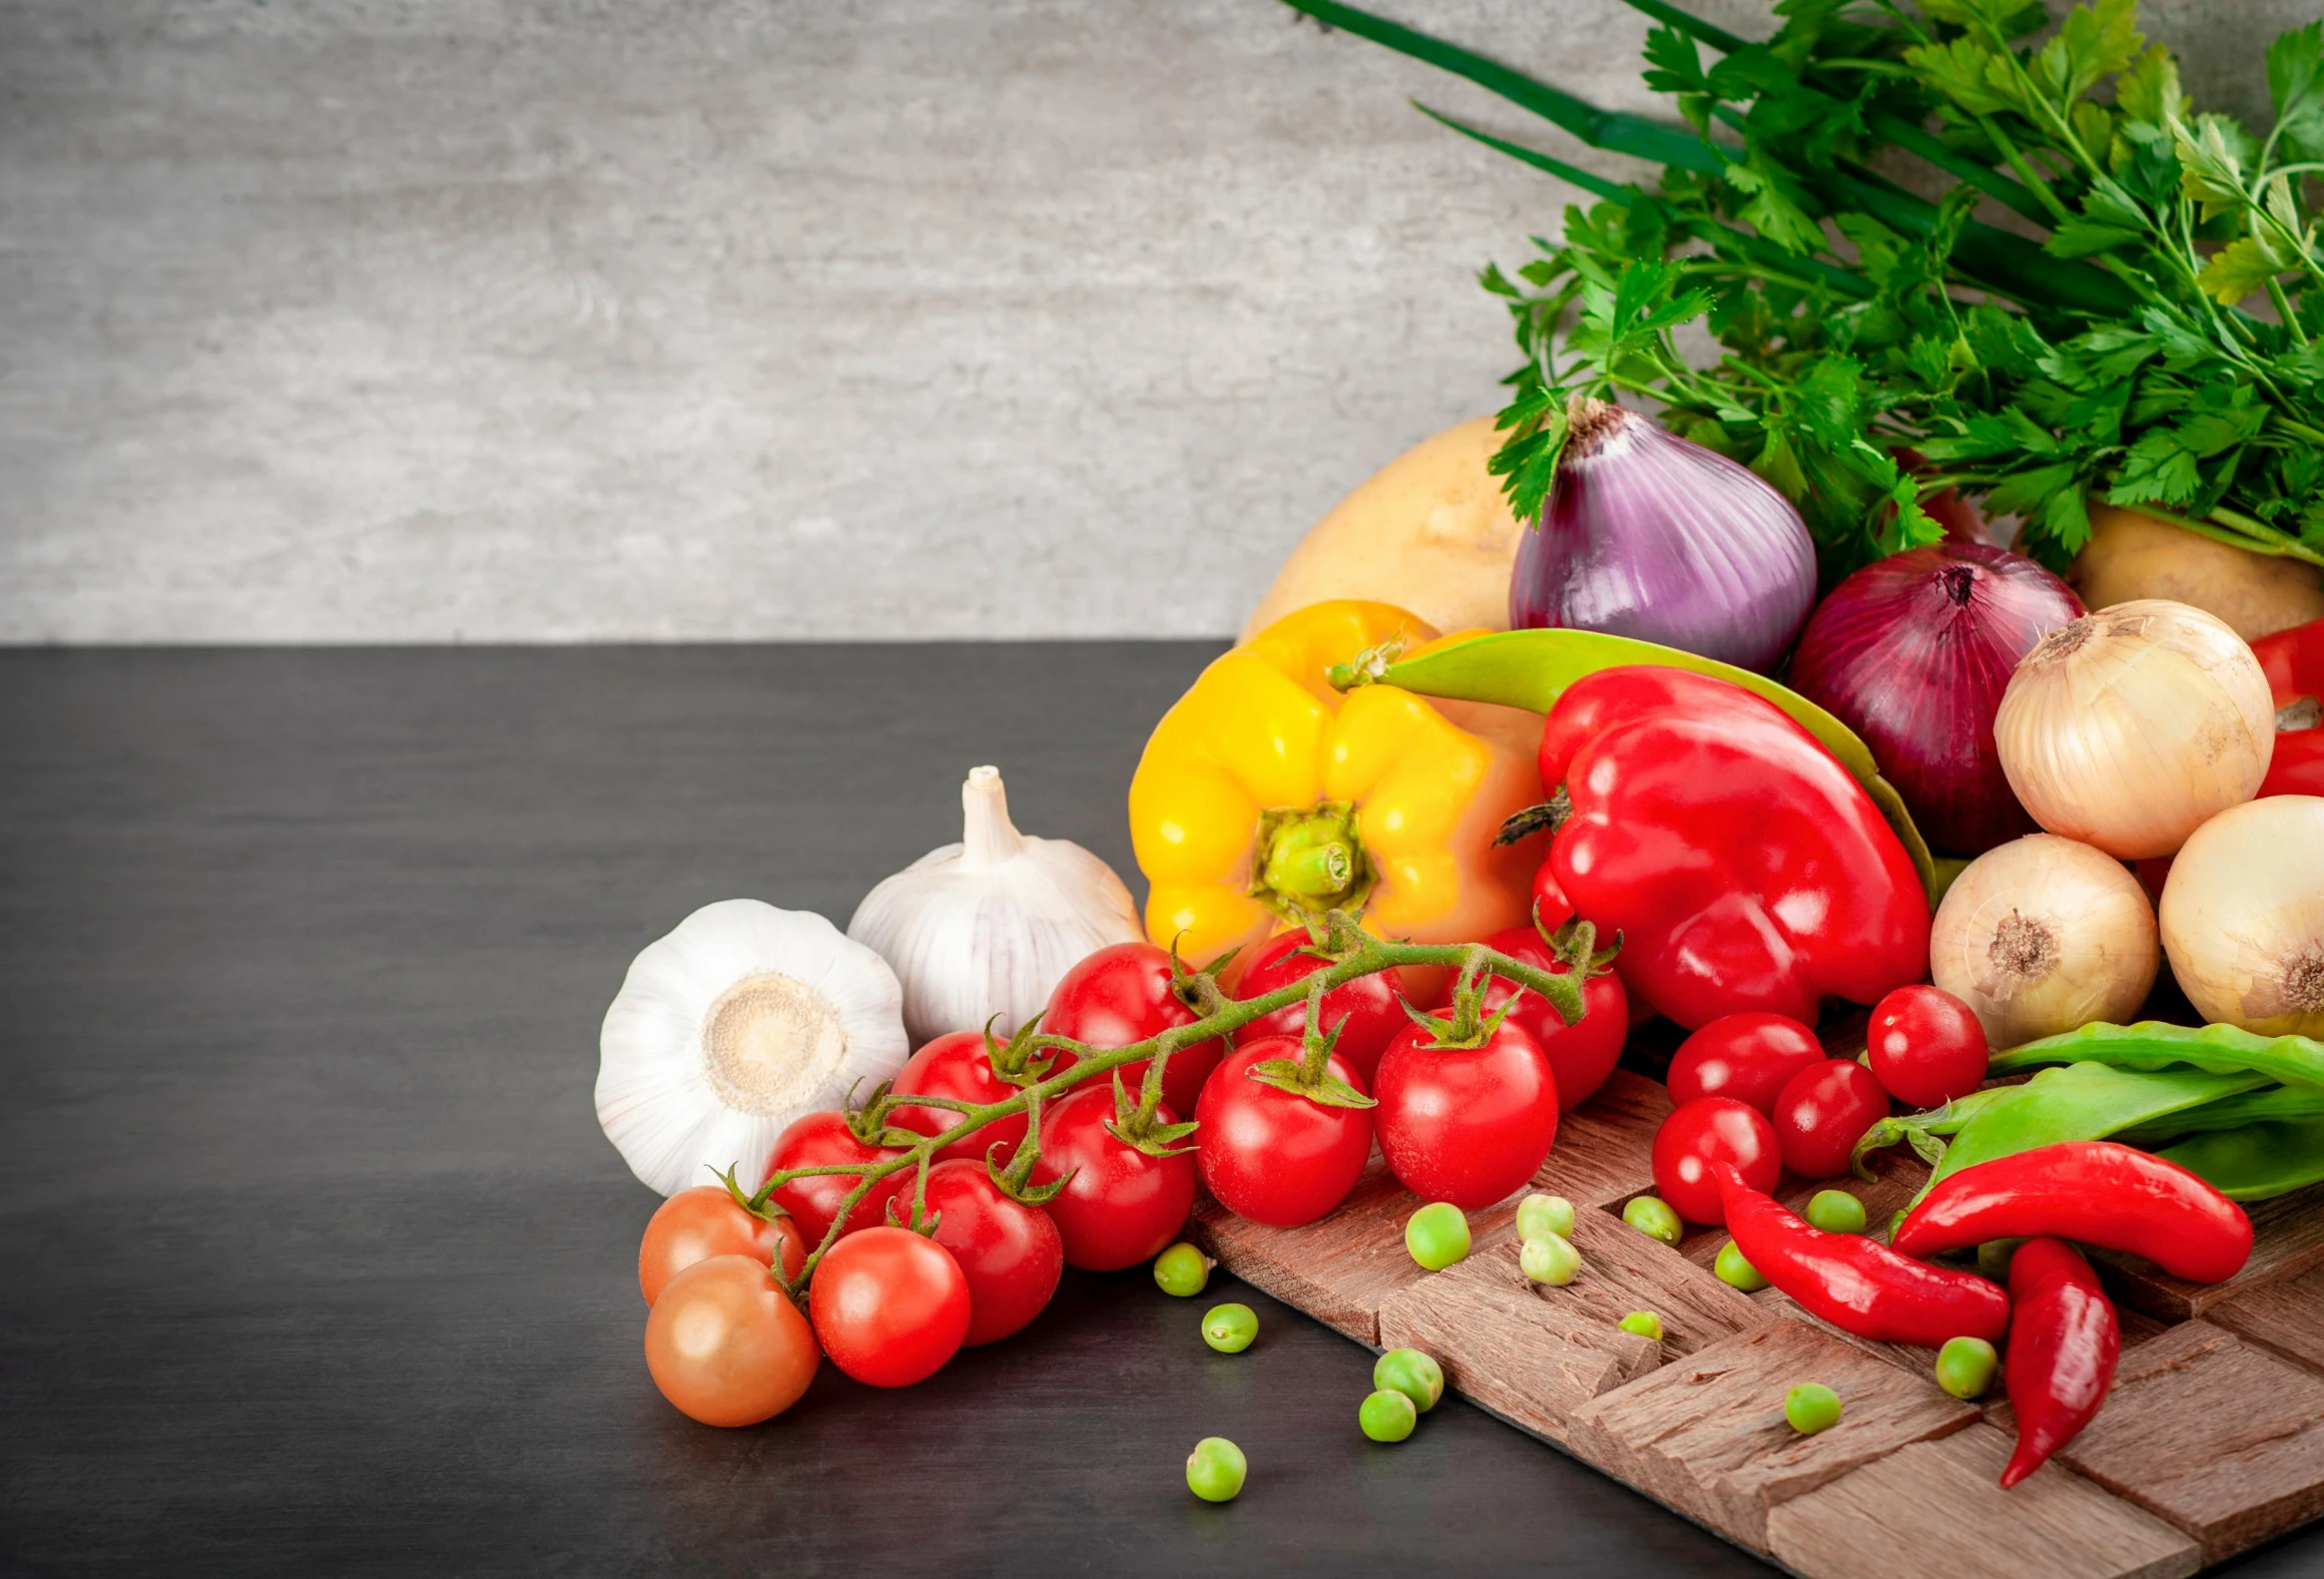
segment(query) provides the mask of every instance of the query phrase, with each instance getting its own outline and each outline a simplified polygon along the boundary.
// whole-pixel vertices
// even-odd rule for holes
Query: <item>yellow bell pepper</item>
[[[1198,965],[1309,915],[1334,907],[1362,910],[1366,928],[1378,935],[1428,942],[1470,941],[1526,919],[1539,852],[1534,839],[1496,849],[1491,840],[1506,816],[1543,798],[1535,765],[1539,717],[1513,709],[1430,700],[1378,683],[1337,691],[1326,674],[1393,640],[1413,651],[1438,637],[1419,617],[1386,604],[1341,600],[1293,613],[1213,663],[1155,728],[1130,786],[1129,810],[1135,855],[1150,884],[1147,932]]]

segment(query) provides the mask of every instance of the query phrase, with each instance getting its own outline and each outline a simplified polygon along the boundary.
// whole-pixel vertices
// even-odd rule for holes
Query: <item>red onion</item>
[[[1863,738],[1933,847],[1958,855],[1976,855],[2036,826],[2007,784],[1995,743],[1995,717],[2015,667],[2043,634],[2082,615],[2082,605],[2066,584],[2028,558],[1988,545],[1947,542],[1903,552],[1860,569],[1840,583],[1812,615],[1792,659],[1788,684],[1838,717]]]
[[[1800,515],[1772,485],[1725,456],[1672,435],[1646,416],[1609,403],[1578,397],[1570,407],[1568,436],[1548,502],[1519,547],[1510,585],[1511,628],[1557,627],[1606,632],[1651,641],[1763,672],[1787,650],[1814,601],[1816,573],[1813,545]]]

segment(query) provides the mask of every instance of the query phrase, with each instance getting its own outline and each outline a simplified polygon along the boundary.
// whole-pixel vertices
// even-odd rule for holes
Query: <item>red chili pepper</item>
[[[1740,1252],[1761,1277],[1815,1315],[1846,1331],[1867,1339],[1939,1347],[1955,1335],[2000,1340],[2010,1323],[2010,1300],[2001,1287],[1979,1276],[1910,1260],[1864,1235],[1822,1233],[1762,1192],[1748,1188],[1730,1177],[1724,1193],[1725,1222]]]
[[[2007,1392],[2018,1421],[2018,1444],[1999,1482],[2007,1490],[2031,1474],[2095,1416],[2111,1383],[2121,1346],[2118,1319],[2085,1259],[2058,1239],[2042,1237],[2030,1240],[2015,1253],[2010,1272],[2010,1292],[2014,1307],[2005,1372]]]
[[[2272,699],[2278,711],[2274,754],[2258,794],[2324,794],[2324,619],[2267,636],[2251,644],[2270,686]]]
[[[2044,1146],[1964,1169],[1938,1183],[1897,1227],[1890,1243],[1905,1256],[1926,1257],[1995,1240],[2045,1235],[2140,1255],[2171,1275],[2196,1283],[2221,1283],[2244,1267],[2253,1244],[2253,1229],[2243,1209],[2185,1168],[2127,1146],[2108,1142],[2066,1142]]]
[[[1725,681],[1670,668],[1632,665],[1587,675],[1566,690],[1545,723],[1539,759],[1544,786],[1562,786],[1572,808],[1546,856],[1557,889],[1606,936],[1619,930],[1625,942],[1615,967],[1634,998],[1692,1030],[1728,1013],[1763,1009],[1812,1023],[1825,995],[1868,1004],[1927,975],[1930,907],[1909,855],[1865,790],[1816,740],[1769,703]]]

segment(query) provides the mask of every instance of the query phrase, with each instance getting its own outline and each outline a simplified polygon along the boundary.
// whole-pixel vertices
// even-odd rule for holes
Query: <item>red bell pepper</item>
[[[2267,636],[2251,645],[2267,678],[2277,712],[2274,754],[2258,795],[2297,794],[2324,795],[2324,619]]]
[[[2174,1163],[2118,1143],[2095,1141],[2051,1144],[1972,1166],[1937,1183],[1897,1226],[1890,1243],[1901,1254],[1920,1258],[2003,1239],[2045,1235],[2140,1255],[2171,1275],[2196,1283],[2224,1282],[2244,1266],[2253,1244],[2253,1227],[2242,1209],[2201,1178]]]
[[[2017,1418],[2018,1444],[1999,1481],[2005,1490],[2021,1482],[2081,1429],[2098,1410],[2112,1381],[2120,1349],[2119,1322],[2088,1264],[2077,1252],[2052,1237],[2032,1238],[2015,1252],[2009,1275],[2013,1310],[2005,1373],[2007,1392]]]
[[[2010,1299],[1997,1284],[1971,1273],[1926,1265],[1901,1255],[1865,1235],[1828,1233],[1816,1229],[1763,1192],[1747,1187],[1730,1171],[1722,1189],[1726,1225],[1740,1253],[1759,1275],[1811,1313],[1846,1331],[1867,1339],[1939,1347],[1955,1335],[1998,1341],[2010,1325]]]
[[[1557,889],[1604,934],[1624,937],[1616,968],[1633,996],[1690,1030],[1729,1013],[1761,1009],[1813,1023],[1825,995],[1868,1004],[1927,975],[1931,910],[1908,851],[1861,787],[1821,745],[1773,705],[1727,682],[1671,668],[1636,665],[1600,671],[1571,685],[1546,719],[1539,760],[1543,784],[1562,788],[1571,807],[1546,856]]]

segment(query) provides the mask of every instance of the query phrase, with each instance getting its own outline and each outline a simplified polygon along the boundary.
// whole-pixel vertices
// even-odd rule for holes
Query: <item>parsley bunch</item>
[[[1802,509],[1830,576],[1941,535],[1920,501],[1953,486],[2023,520],[2020,547],[2058,569],[2087,541],[2091,502],[2131,506],[2246,549],[2324,564],[2324,264],[2313,193],[2324,172],[2324,22],[2286,33],[2266,53],[2275,121],[2264,137],[2187,104],[2171,54],[2138,34],[2134,0],[2089,0],[2053,29],[2039,0],[1778,0],[1775,36],[1752,44],[1661,0],[1626,0],[1658,21],[1647,42],[1647,85],[1673,97],[1678,125],[1603,110],[1478,55],[1331,0],[1287,0],[1298,10],[1470,79],[1590,145],[1660,163],[1657,183],[1619,185],[1421,106],[1446,125],[1596,195],[1511,277],[1488,266],[1481,283],[1509,304],[1523,356],[1494,465],[1521,520],[1537,514],[1553,480],[1571,398],[1629,390],[1661,400],[1674,430],[1751,465]],[[1682,355],[1673,333],[1703,319],[1719,351],[1708,366]],[[1890,172],[1943,192],[1924,199]]]

